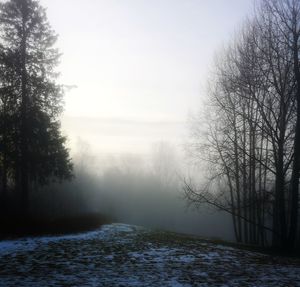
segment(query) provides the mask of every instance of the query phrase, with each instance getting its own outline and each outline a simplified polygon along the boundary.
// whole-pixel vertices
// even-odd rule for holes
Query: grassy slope
[[[59,237],[49,237],[19,240],[0,244],[0,286],[40,286],[45,285],[62,286],[300,286],[300,261],[296,259],[272,256],[231,247],[218,243],[191,236],[143,228],[121,224],[105,225],[99,230],[82,234]]]

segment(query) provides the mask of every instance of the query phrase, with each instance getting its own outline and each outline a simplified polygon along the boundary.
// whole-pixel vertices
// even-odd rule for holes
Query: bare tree
[[[234,229],[237,241],[248,243],[266,245],[272,238],[272,244],[281,248],[294,247],[297,234],[299,230],[298,217],[299,202],[300,118],[299,44],[300,34],[300,2],[293,0],[263,0],[253,20],[248,20],[242,30],[216,63],[215,70],[216,76],[211,84],[212,88],[209,93],[210,105],[214,120],[207,123],[206,142],[197,147],[197,151],[206,149],[206,160],[214,169],[204,188],[197,190],[189,183],[185,182],[185,194],[190,201],[198,203],[205,201],[232,214]],[[194,139],[197,143],[199,134]]]

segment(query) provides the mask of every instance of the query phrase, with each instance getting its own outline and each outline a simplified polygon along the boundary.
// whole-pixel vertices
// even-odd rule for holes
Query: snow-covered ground
[[[296,260],[274,257],[206,242],[193,237],[178,235],[172,233],[155,231],[124,224],[109,224],[95,231],[75,235],[29,238],[0,242],[0,286],[115,286],[274,286],[300,286],[300,262]]]

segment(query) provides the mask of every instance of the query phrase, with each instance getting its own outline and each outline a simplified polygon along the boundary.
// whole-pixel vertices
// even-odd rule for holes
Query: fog
[[[231,218],[226,214],[218,212],[205,205],[198,209],[186,203],[182,189],[182,159],[172,144],[165,142],[158,142],[152,145],[151,151],[145,156],[130,154],[98,156],[93,155],[90,146],[82,140],[78,140],[77,144],[78,152],[74,155],[75,171],[75,177],[71,182],[58,183],[42,188],[37,188],[31,195],[33,212],[41,217],[46,216],[54,219],[69,216],[75,216],[89,214],[100,214],[114,222],[120,222],[203,236],[213,238],[233,240]]]
[[[300,279],[300,208],[299,204],[300,150],[300,61],[300,4],[298,0],[0,0],[0,286],[248,286],[296,286]]]
[[[192,174],[197,181],[203,176],[203,169],[188,166],[184,146],[190,134],[187,120],[190,114],[197,112],[205,95],[204,88],[215,51],[226,42],[251,8],[253,0],[207,1],[143,1],[123,1],[41,0],[41,4],[46,7],[50,23],[59,36],[57,46],[62,53],[58,81],[66,87],[65,99],[65,111],[61,119],[63,133],[68,139],[68,144],[74,163],[74,178],[70,183],[57,183],[31,193],[35,213],[56,217],[66,214],[101,213],[115,221],[124,222],[213,237],[233,239],[230,217],[204,206],[197,210],[183,198],[182,179]]]
[[[63,130],[68,139],[69,146],[75,155],[80,148],[77,142],[82,141],[88,144],[93,153],[97,156],[113,154],[122,154],[127,153],[145,156],[150,152],[154,143],[161,141],[169,142],[177,148],[175,149],[182,150],[183,144],[188,132],[186,121],[157,120],[140,120],[124,118],[104,118],[82,117],[75,117],[65,116],[63,119]]]

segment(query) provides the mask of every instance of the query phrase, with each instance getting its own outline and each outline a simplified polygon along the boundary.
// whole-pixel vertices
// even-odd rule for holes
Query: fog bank
[[[95,213],[100,213],[110,218],[115,222],[121,222],[164,229],[184,233],[196,234],[201,236],[233,240],[231,217],[221,212],[217,212],[206,206],[196,209],[187,205],[182,190],[182,158],[178,155],[174,146],[165,142],[160,142],[152,146],[151,152],[147,155],[142,156],[133,154],[93,156],[87,143],[80,141],[78,145],[77,152],[74,156],[75,177],[71,182],[59,183],[32,192],[32,202],[38,202],[34,207],[35,212],[40,214],[55,217]]]

